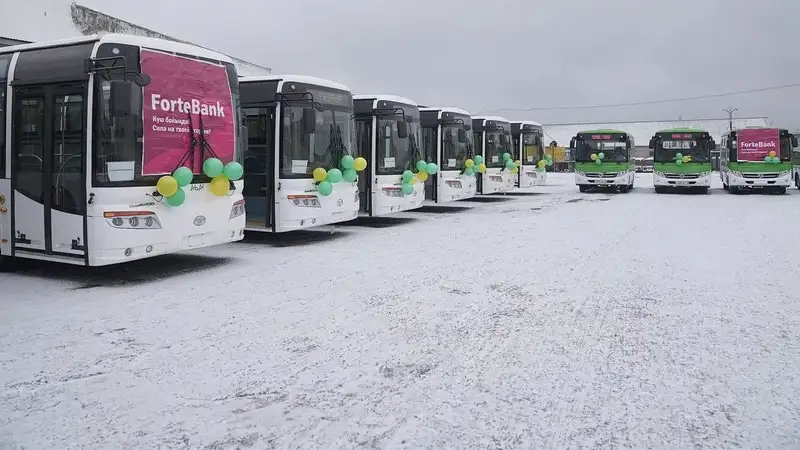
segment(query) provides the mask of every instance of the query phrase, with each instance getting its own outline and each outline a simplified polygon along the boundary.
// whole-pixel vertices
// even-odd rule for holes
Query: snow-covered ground
[[[0,274],[0,448],[58,449],[233,448],[603,448],[798,448],[800,441],[800,291],[800,195],[794,188],[785,196],[729,195],[716,186],[709,195],[655,195],[649,174],[638,177],[636,190],[627,194],[579,193],[570,175],[555,174],[547,186],[530,189],[530,194],[459,204],[459,211],[430,210],[295,236],[254,236],[242,243],[97,271],[35,263],[15,274]]]

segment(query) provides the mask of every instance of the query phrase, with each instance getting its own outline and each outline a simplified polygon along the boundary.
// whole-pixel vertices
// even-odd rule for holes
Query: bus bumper
[[[787,171],[776,173],[748,173],[744,174],[732,171],[728,173],[728,186],[741,189],[752,189],[776,187],[777,188],[791,186],[791,172]]]
[[[654,179],[653,177],[654,186],[661,187],[709,187],[710,185],[711,174],[709,172],[697,174],[674,174],[658,172],[654,172]]]

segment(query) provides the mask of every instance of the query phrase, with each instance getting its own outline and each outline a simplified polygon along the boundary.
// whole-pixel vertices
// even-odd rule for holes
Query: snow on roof
[[[497,116],[475,116],[471,117],[474,119],[485,120],[489,120],[499,122],[503,122],[510,123],[510,120],[503,117]]]
[[[470,116],[472,115],[467,111],[459,108],[453,107],[425,107],[420,109],[420,111],[434,111],[447,112],[455,114],[460,114]]]
[[[409,99],[402,97],[388,94],[384,94],[368,95],[360,94],[352,96],[354,100],[359,99],[373,99],[377,101],[386,101],[408,105],[418,107],[417,103]]]
[[[346,86],[330,80],[308,76],[287,74],[283,75],[264,75],[244,77],[239,78],[239,82],[245,82],[274,81],[293,82],[314,85],[333,89],[342,90],[350,92],[350,89]]]
[[[519,124],[524,125],[531,125],[541,127],[543,126],[539,123],[534,121],[511,121],[511,123]]]

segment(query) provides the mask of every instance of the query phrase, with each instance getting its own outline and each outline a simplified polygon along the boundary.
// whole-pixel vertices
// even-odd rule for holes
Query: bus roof
[[[708,133],[706,130],[690,128],[684,127],[682,128],[678,127],[680,128],[675,128],[665,129],[655,132],[657,133]]]
[[[269,81],[274,81],[293,82],[306,84],[351,92],[350,88],[341,84],[330,80],[308,76],[285,74],[283,75],[266,75],[260,76],[240,77],[239,81],[243,83]]]
[[[220,53],[189,44],[154,38],[123,34],[105,34],[103,35],[93,35],[57,40],[38,42],[0,48],[0,54],[43,49],[95,42],[102,44],[116,44],[137,46],[161,51],[179,53],[206,58],[232,64],[234,63],[231,58]]]
[[[419,111],[439,111],[441,117],[441,112],[447,112],[455,114],[470,116],[471,118],[471,114],[467,111],[459,108],[453,107],[421,107]]]
[[[369,95],[360,94],[358,95],[353,95],[353,100],[364,100],[387,101],[393,103],[405,104],[411,106],[418,107],[417,103],[409,99],[403,97],[392,95],[387,94],[383,94]]]
[[[497,122],[500,122],[511,123],[510,120],[503,117],[497,116],[472,116],[472,119],[477,120],[489,120]]]
[[[511,123],[523,125],[531,125],[539,127],[543,127],[542,126],[540,123],[533,121],[512,121]]]
[[[630,134],[626,132],[621,130],[611,129],[595,129],[593,130],[586,130],[578,132],[578,134]]]

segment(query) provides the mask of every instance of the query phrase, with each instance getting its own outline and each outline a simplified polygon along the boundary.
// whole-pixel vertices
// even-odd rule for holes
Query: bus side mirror
[[[791,135],[791,143],[793,148],[797,147],[798,145],[798,141],[796,136],[795,135]]]
[[[649,149],[654,149],[655,147],[655,139],[653,138],[651,138],[649,142]]]
[[[710,141],[710,148],[715,149],[716,149],[717,145],[717,144],[713,138],[711,138]]]
[[[310,108],[303,108],[302,123],[302,127],[304,134],[314,134],[316,127],[316,109],[308,107]]]
[[[575,149],[576,145],[576,139],[574,138],[573,137],[570,141],[569,148],[571,149]]]
[[[408,138],[408,125],[406,121],[404,120],[398,120],[397,123],[397,137],[401,139],[405,139]]]
[[[111,80],[110,84],[109,101],[112,114],[116,116],[121,116],[130,115],[132,111],[133,97],[133,82],[122,80]]]
[[[457,132],[457,138],[459,143],[465,143],[466,141],[466,131],[463,129],[459,128]]]
[[[240,137],[244,146],[243,150],[249,147],[249,132],[248,127],[244,125],[240,127]]]

